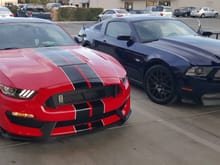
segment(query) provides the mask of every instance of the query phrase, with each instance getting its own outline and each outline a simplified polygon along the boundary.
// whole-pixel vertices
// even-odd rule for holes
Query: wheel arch
[[[169,104],[173,103],[178,100],[179,96],[176,89],[177,90],[175,82],[174,84],[176,77],[174,72],[172,70],[170,65],[164,61],[159,59],[154,59],[150,61],[149,60],[149,65],[146,66],[145,69],[143,80],[143,86],[149,98],[154,102],[160,104]],[[145,86],[147,81],[146,78],[147,75],[150,70],[151,67],[158,66],[159,68],[159,65],[163,67],[169,71],[170,72],[166,72],[172,75],[170,76],[173,78],[169,79],[174,83],[173,90],[172,91],[174,92],[170,98],[166,99],[168,100],[162,101],[150,98],[153,97],[149,95],[152,95],[147,92],[147,87]]]
[[[168,68],[169,69],[170,69],[170,65],[164,61],[160,59],[153,59],[149,61],[148,60],[147,64],[144,69],[143,75],[143,79],[144,81],[144,77],[149,68],[150,68],[155,65],[162,65]]]

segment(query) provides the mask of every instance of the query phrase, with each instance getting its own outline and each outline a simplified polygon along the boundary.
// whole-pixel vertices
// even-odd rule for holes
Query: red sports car
[[[130,86],[126,76],[126,72],[122,66],[112,57],[100,52],[78,46],[70,36],[60,27],[51,21],[34,18],[14,18],[12,19],[0,19],[0,128],[2,135],[14,138],[22,138],[41,139],[45,140],[52,137],[58,137],[64,135],[69,135],[93,131],[94,129],[124,123],[130,115]]]

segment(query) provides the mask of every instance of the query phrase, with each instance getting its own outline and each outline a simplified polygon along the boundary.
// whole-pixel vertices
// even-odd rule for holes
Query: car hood
[[[215,65],[220,64],[220,53],[219,49],[220,45],[220,41],[214,39],[206,38],[198,36],[177,36],[173,37],[169,37],[163,38],[155,42],[149,43],[147,45],[156,49],[159,49],[168,53],[173,54],[182,58],[188,62],[193,65]]]
[[[1,83],[18,88],[25,89],[36,89],[42,88],[56,86],[63,84],[79,83],[84,84],[88,81],[97,82],[95,81],[100,81],[104,84],[108,84],[110,78],[112,82],[113,81],[119,81],[118,78],[126,74],[123,68],[116,60],[111,57],[96,51],[78,46],[72,47],[37,48],[33,49],[29,48],[28,49],[6,50],[1,51],[0,56],[0,71]]]

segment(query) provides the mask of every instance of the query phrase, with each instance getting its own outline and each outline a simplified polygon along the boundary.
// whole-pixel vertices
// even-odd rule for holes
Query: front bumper
[[[93,96],[94,91],[86,93],[81,91],[78,96],[80,95],[86,96],[84,103],[78,102],[67,94],[68,98],[65,98],[66,95],[58,88],[49,88],[40,90],[36,96],[29,100],[21,100],[12,98],[5,96],[0,93],[0,129],[2,134],[7,137],[19,137],[19,139],[35,139],[46,140],[52,138],[84,133],[91,132],[97,129],[111,126],[115,124],[122,123],[126,121],[130,114],[130,86],[127,80],[124,84],[120,83],[120,90],[117,88],[106,88],[105,95],[99,90],[94,92],[99,94],[95,97],[99,100],[94,100]],[[51,104],[51,101],[47,102],[52,95],[55,97],[57,93],[61,93],[64,99],[62,103]],[[109,95],[109,91],[116,89],[114,93]],[[32,118],[28,118],[26,114],[31,114]],[[67,90],[62,87],[63,91]],[[103,99],[99,97],[103,95]],[[58,99],[60,95],[57,95]]]
[[[192,100],[193,102],[200,103],[204,105],[220,105],[220,81],[217,81],[207,80],[196,78],[186,77],[181,80],[178,81],[178,85],[177,89],[178,93],[184,101],[185,100]]]
[[[6,130],[0,129],[0,133],[3,137],[15,140],[34,141],[47,141],[54,140],[66,137],[68,137],[76,135],[80,135],[104,129],[118,125],[122,125],[123,124],[127,121],[130,116],[132,111],[130,109],[127,114],[123,115],[123,113],[121,109],[119,109],[114,112],[111,112],[111,114],[107,114],[104,116],[108,116],[110,117],[106,117],[101,120],[97,120],[89,122],[88,123],[80,124],[74,126],[75,123],[76,125],[76,121],[66,121],[62,124],[66,123],[66,125],[71,125],[72,129],[74,127],[76,128],[78,125],[78,132],[74,132],[57,136],[56,136],[52,134],[56,132],[55,130],[60,127],[62,122],[47,122],[33,121],[41,125],[40,129],[42,133],[42,136],[38,137],[31,137],[13,134],[5,131]],[[104,125],[102,125],[106,122],[110,122],[108,124]],[[113,114],[116,116],[111,116]],[[111,119],[116,118],[113,120]],[[90,126],[90,128],[87,127]]]

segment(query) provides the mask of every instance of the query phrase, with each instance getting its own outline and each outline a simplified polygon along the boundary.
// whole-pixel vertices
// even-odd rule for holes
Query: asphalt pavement
[[[135,86],[131,86],[131,104],[133,112],[129,119],[124,125],[111,128],[89,134],[62,139],[50,142],[23,142],[10,140],[0,137],[0,165],[10,165],[14,164],[19,165],[109,165],[219,165],[220,159],[220,106],[205,107],[201,105],[188,104],[184,103],[178,103],[166,106],[159,105],[151,102],[141,88]],[[220,30],[220,19],[202,19],[201,22],[204,29]],[[71,22],[67,23],[58,23],[73,35],[77,34],[80,27],[85,23],[78,22],[74,23]],[[198,24],[197,19],[185,18],[181,19],[195,29]]]

